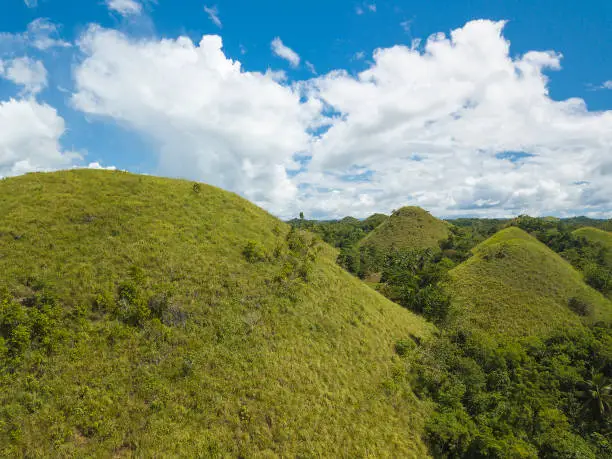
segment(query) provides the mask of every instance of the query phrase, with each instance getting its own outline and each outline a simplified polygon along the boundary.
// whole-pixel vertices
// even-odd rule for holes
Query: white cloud
[[[376,210],[387,210],[408,204],[421,205],[439,215],[470,214],[506,215],[527,212],[534,214],[557,212],[580,213],[584,210],[612,216],[612,112],[589,112],[581,98],[555,102],[549,97],[545,70],[559,69],[561,56],[551,51],[533,51],[512,59],[508,43],[502,36],[503,22],[473,21],[451,33],[450,38],[438,33],[430,37],[423,48],[397,46],[375,51],[373,65],[355,78],[343,71],[337,71],[307,83],[313,97],[318,97],[328,105],[335,115],[330,128],[314,145],[308,170],[295,177],[303,190],[297,207],[328,215],[356,214],[364,215]]]
[[[409,33],[412,25],[412,20],[405,20],[400,23],[400,25],[405,32],[408,33]]]
[[[274,54],[283,59],[288,61],[292,67],[297,67],[300,62],[300,56],[294,51],[290,48],[283,44],[282,40],[278,37],[275,37],[271,43],[271,48]]]
[[[31,22],[28,26],[26,37],[27,41],[34,47],[40,50],[45,51],[51,48],[58,47],[71,47],[70,43],[60,39],[58,26],[47,19],[40,18]]]
[[[602,89],[611,89],[612,91],[612,80],[608,80],[604,82],[603,82],[601,86],[599,87]]]
[[[107,0],[106,4],[109,10],[116,12],[122,16],[126,17],[129,16],[136,16],[142,14],[142,4],[135,0]]]
[[[73,97],[74,106],[86,113],[112,119],[152,140],[157,147],[159,173],[202,180],[237,192],[279,214],[287,212],[298,191],[286,171],[299,168],[293,158],[295,152],[307,151],[311,140],[306,131],[319,110],[317,101],[301,104],[298,91],[277,82],[279,74],[242,71],[240,63],[227,58],[223,52],[221,37],[205,35],[197,46],[187,37],[157,41],[131,40],[120,32],[93,27],[83,37],[79,45],[86,58],[75,71],[76,91]]]
[[[65,41],[60,38],[59,27],[48,19],[40,18],[31,22],[28,26],[26,32],[14,34],[4,32],[0,34],[0,54],[20,52],[28,48],[33,48],[42,51],[46,51],[52,48],[58,47],[62,48],[71,47],[70,43]]]
[[[24,0],[25,5],[29,8],[33,8],[37,7],[38,3],[38,1],[36,0]]]
[[[36,94],[42,90],[47,84],[47,71],[42,62],[26,57],[22,57],[6,61],[0,61],[0,76],[16,84],[24,87],[24,94]]]
[[[91,115],[110,118],[140,133],[157,146],[160,173],[199,179],[238,192],[280,216],[294,215],[297,209],[319,216],[365,215],[410,204],[422,206],[442,216],[475,214],[505,216],[524,212],[612,216],[612,111],[589,112],[581,98],[556,101],[549,97],[547,72],[560,69],[561,55],[551,51],[532,51],[516,57],[502,34],[503,22],[473,21],[449,34],[434,34],[420,46],[396,46],[375,51],[370,67],[355,76],[340,70],[289,86],[283,83],[284,74],[272,71],[265,74],[244,71],[239,63],[224,56],[219,36],[205,36],[197,46],[187,38],[141,41],[131,40],[118,32],[92,27],[79,45],[87,58],[75,70],[77,92],[73,97],[74,106]]]
[[[114,166],[104,166],[99,162],[92,162],[87,165],[88,170],[89,169],[102,170],[116,170],[118,169]]]
[[[79,160],[80,156],[71,152],[62,151],[58,141],[65,130],[64,121],[53,108],[45,104],[41,104],[32,99],[22,100],[12,100],[0,102],[0,177],[17,175],[34,171],[46,171],[71,167],[75,161]]]
[[[208,15],[210,19],[216,26],[220,28],[222,27],[222,23],[219,17],[219,12],[217,7],[216,5],[211,7],[206,6],[205,5],[204,10]]]
[[[376,13],[377,11],[377,6],[375,3],[371,3],[363,2],[355,7],[355,11],[357,15],[363,15],[367,10],[367,12]]]
[[[352,59],[355,60],[361,60],[365,58],[365,52],[363,51],[359,51],[354,54]]]
[[[307,61],[305,63],[306,68],[313,74],[316,75],[317,73],[315,66],[311,62]]]

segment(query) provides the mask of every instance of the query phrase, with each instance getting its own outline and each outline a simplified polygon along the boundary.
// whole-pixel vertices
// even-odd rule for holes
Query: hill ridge
[[[494,334],[521,335],[546,334],[557,327],[578,326],[584,321],[609,320],[612,316],[612,304],[599,293],[586,285],[580,273],[561,257],[536,239],[517,227],[509,227],[500,231],[474,248],[472,257],[449,272],[452,280],[448,283],[454,299],[452,315],[454,321],[490,331]],[[583,317],[572,310],[571,305],[584,304],[588,311],[581,311],[589,317]]]
[[[394,351],[395,342],[408,336],[428,337],[434,327],[373,291],[335,264],[336,251],[305,233],[295,230],[238,196],[204,184],[110,171],[75,170],[44,174],[30,174],[0,181],[0,322],[0,456],[105,456],[120,455],[211,456],[228,454],[233,456],[366,455],[420,457],[428,454],[421,438],[425,409],[397,380],[403,367]]]

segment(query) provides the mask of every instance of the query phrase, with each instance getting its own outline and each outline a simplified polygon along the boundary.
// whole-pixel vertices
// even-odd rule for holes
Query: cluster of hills
[[[420,208],[408,207],[362,220],[351,218],[322,222],[300,219],[284,223],[234,194],[201,184],[111,171],[76,170],[46,174],[29,174],[0,182],[0,457],[133,457],[604,457],[612,452],[608,379],[612,374],[612,234],[608,222],[584,219],[439,220]]]

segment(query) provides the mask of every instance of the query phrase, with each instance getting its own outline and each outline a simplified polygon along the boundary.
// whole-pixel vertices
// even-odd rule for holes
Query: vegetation
[[[450,271],[451,280],[447,286],[453,298],[452,317],[457,324],[469,324],[496,335],[512,336],[543,335],[556,328],[579,326],[583,321],[592,322],[612,319],[612,304],[599,293],[585,284],[581,274],[556,253],[519,228],[509,226],[474,249],[474,256]],[[570,301],[578,300],[592,306],[592,315],[582,318],[570,309]]]
[[[434,217],[426,211],[417,207],[404,207],[393,212],[391,217],[360,241],[360,246],[367,247],[372,247],[381,252],[391,249],[416,249],[439,248],[440,242],[448,238],[449,232],[449,225],[445,222]]]
[[[80,171],[28,175],[0,181],[0,400],[0,457],[94,456],[268,457],[287,456],[491,458],[612,458],[612,301],[612,271],[609,223],[582,218],[567,219],[519,217],[511,220],[456,219],[450,225],[413,206],[391,214],[320,222],[306,219],[302,212],[287,225],[235,195],[202,184],[106,171]]]
[[[30,175],[0,181],[0,457],[76,457],[144,456],[182,457],[365,456],[420,457],[427,455],[422,436],[429,405],[414,398],[394,342],[404,338],[424,342],[435,327],[377,294],[335,264],[336,252],[317,238],[286,225],[241,198],[209,186],[118,172],[84,170]]]
[[[609,435],[612,425],[611,398],[612,354],[612,330],[609,325],[596,325],[585,328],[570,328],[556,331],[544,338],[492,339],[488,334],[475,330],[448,329],[437,339],[403,354],[411,375],[411,383],[419,397],[436,401],[436,412],[427,420],[426,429],[430,451],[434,457],[555,458],[612,458],[612,442]]]

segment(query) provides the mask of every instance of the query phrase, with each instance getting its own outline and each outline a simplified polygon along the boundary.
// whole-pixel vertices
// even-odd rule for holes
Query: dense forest
[[[612,222],[585,218],[558,219],[523,216],[513,219],[460,219],[447,221],[448,237],[441,239],[436,247],[415,247],[414,243],[383,248],[361,242],[377,236],[377,228],[401,216],[398,210],[389,217],[378,215],[362,221],[350,218],[323,222],[295,219],[290,222],[293,226],[309,229],[340,251],[336,262],[393,301],[435,323],[440,328],[436,338],[425,343],[408,338],[396,344],[396,351],[405,361],[405,376],[418,397],[434,402],[435,412],[426,423],[426,438],[433,457],[510,457],[585,458],[612,457],[612,329],[609,322],[592,319],[595,295],[612,297],[612,234],[603,231],[612,228]],[[459,289],[454,287],[455,268],[464,265],[491,236],[513,226],[522,230],[527,244],[543,244],[563,260],[542,253],[558,265],[567,261],[566,271],[578,270],[588,286],[595,290],[588,298],[569,296],[560,304],[585,320],[572,327],[558,326],[544,332],[524,332],[516,335],[494,332],[495,323],[483,329],[468,321],[458,321],[452,316],[460,313],[452,306]],[[480,248],[480,266],[490,269],[489,265],[504,257],[514,264],[512,246],[500,244],[490,253]],[[535,301],[524,284],[521,307]],[[551,281],[562,285],[565,279],[557,278]],[[551,323],[557,313],[551,309]],[[503,320],[513,320],[509,313]],[[431,225],[420,230],[430,231]]]

